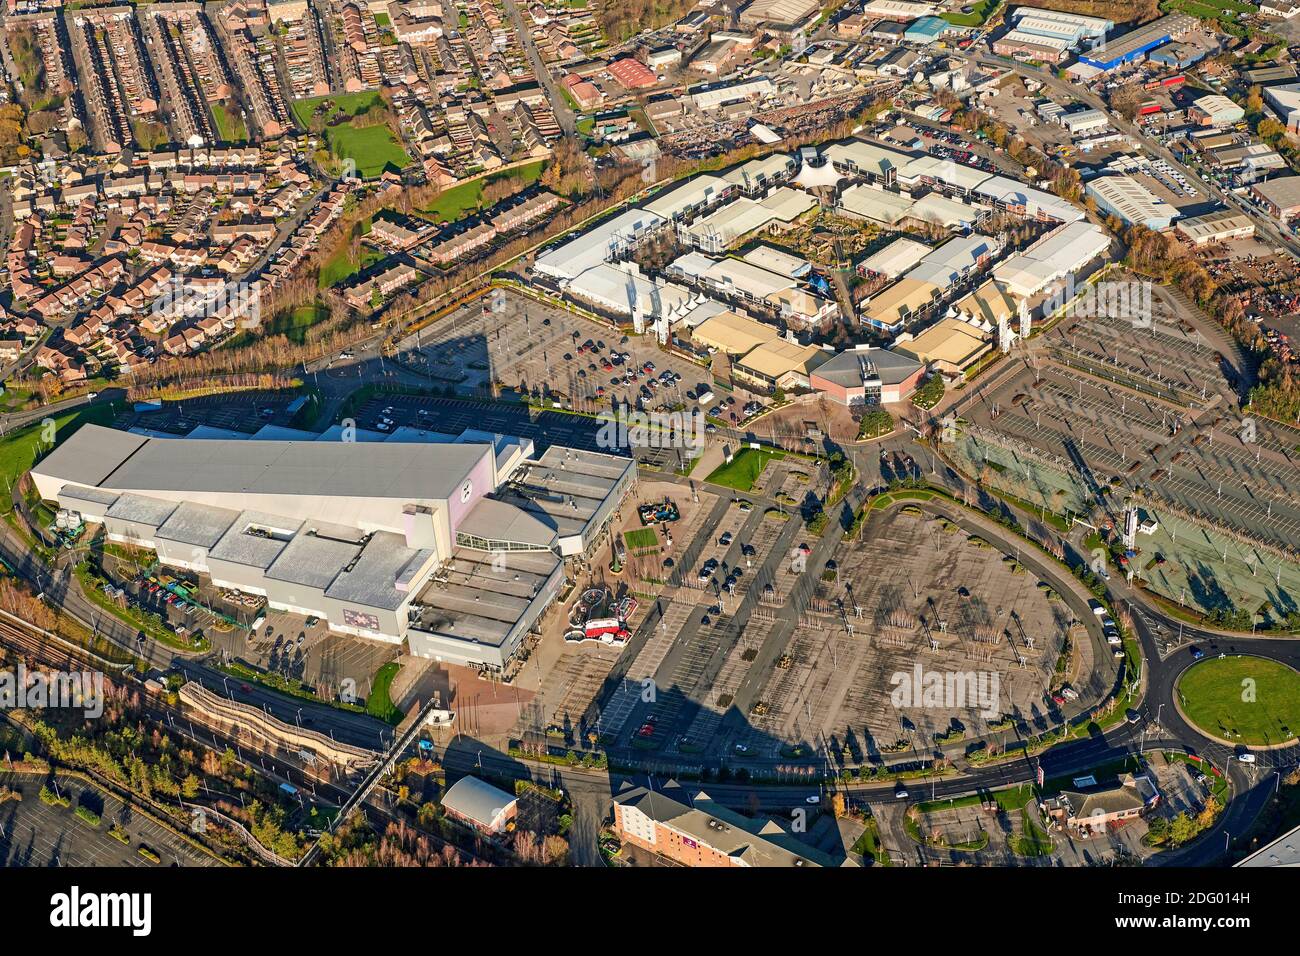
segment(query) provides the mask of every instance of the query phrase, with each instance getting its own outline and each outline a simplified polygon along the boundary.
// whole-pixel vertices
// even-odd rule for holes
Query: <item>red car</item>
[[[647,723],[642,725],[638,732],[639,736],[644,737],[649,737],[653,735],[654,729],[653,723]]]

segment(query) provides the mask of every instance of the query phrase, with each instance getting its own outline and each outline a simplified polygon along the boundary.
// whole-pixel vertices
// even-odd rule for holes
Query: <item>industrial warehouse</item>
[[[159,438],[87,424],[31,470],[40,497],[86,522],[103,524],[107,539],[155,551],[160,563],[210,576],[214,585],[265,597],[270,607],[323,618],[337,631],[390,643],[407,642],[413,655],[493,670],[503,668],[566,582],[566,560],[587,557],[636,481],[632,459],[556,446],[535,457],[532,441],[469,431],[457,436],[403,429],[377,442],[340,441],[304,432],[302,440],[275,438],[284,428],[245,438]]]

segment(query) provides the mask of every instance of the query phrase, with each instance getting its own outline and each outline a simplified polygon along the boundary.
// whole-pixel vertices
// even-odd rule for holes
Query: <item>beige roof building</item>
[[[1018,319],[1022,302],[993,280],[988,280],[972,292],[957,302],[954,307],[962,316],[985,325],[991,329],[996,329],[1003,319],[1010,323]]]
[[[734,356],[744,355],[763,344],[779,338],[779,332],[773,327],[728,309],[704,321],[692,331],[692,338],[695,343],[711,350]]]
[[[733,365],[733,371],[736,375],[765,387],[810,387],[809,374],[829,358],[830,354],[814,346],[803,346],[778,338],[758,346]]]
[[[986,335],[972,325],[955,318],[945,318],[909,341],[895,343],[894,350],[909,355],[924,364],[931,364],[940,371],[950,374],[961,374],[992,349],[992,342]]]
[[[869,300],[862,311],[864,322],[882,330],[894,333],[899,332],[908,320],[933,304],[941,290],[932,283],[922,280],[904,277]]]

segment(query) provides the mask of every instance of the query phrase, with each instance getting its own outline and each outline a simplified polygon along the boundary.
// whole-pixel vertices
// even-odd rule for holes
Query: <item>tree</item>
[[[1131,83],[1120,87],[1110,94],[1109,101],[1111,108],[1130,122],[1135,119],[1142,104],[1146,97],[1145,91],[1140,84]]]
[[[1250,113],[1255,114],[1263,112],[1264,104],[1259,85],[1254,85],[1251,89],[1246,99],[1245,109]]]
[[[1169,828],[1170,841],[1176,845],[1183,844],[1196,836],[1198,829],[1195,821],[1184,811],[1176,815],[1170,823]]]
[[[436,821],[437,817],[437,810],[435,805],[431,802],[424,802],[420,806],[417,812],[417,820],[420,825],[427,829],[432,827]]]
[[[1212,826],[1222,807],[1214,796],[1209,796],[1202,810],[1196,819],[1198,827],[1202,831]]]

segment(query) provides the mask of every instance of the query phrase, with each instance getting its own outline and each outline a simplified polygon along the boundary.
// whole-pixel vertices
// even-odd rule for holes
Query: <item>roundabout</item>
[[[1175,686],[1175,703],[1184,719],[1203,735],[1226,744],[1268,748],[1292,746],[1300,721],[1300,672],[1281,662],[1251,655],[1239,655],[1205,659],[1191,666],[1179,677]]]

